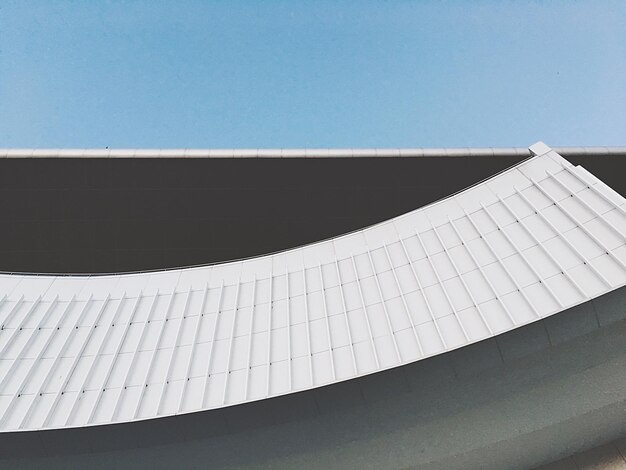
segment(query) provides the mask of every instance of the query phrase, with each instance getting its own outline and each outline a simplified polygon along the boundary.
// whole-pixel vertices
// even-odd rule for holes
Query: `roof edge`
[[[470,147],[464,148],[313,148],[287,149],[283,148],[273,149],[106,149],[50,149],[0,148],[0,158],[346,158],[385,157],[489,157],[528,157],[534,154],[531,149],[522,147]],[[553,150],[565,157],[590,156],[626,156],[626,146],[604,147],[554,147]]]

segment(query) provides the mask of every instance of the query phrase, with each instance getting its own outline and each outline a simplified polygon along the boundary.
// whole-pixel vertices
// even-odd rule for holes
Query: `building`
[[[218,264],[135,273],[66,275],[5,273],[0,278],[0,422],[2,454],[8,464],[60,466],[133,466],[137,461],[154,466],[234,465],[399,467],[417,465],[421,468],[528,468],[622,436],[626,389],[623,385],[626,261],[626,200],[593,174],[569,161],[581,158],[611,166],[614,178],[623,183],[624,149],[568,149],[557,152],[539,142],[528,149],[488,150],[434,151],[410,151],[363,152],[362,158],[333,159],[349,167],[423,161],[449,168],[453,159],[467,170],[419,175],[441,191],[442,181],[474,177],[461,188],[447,188],[450,196],[360,230],[275,253]],[[65,258],[54,258],[52,231],[39,231],[46,217],[19,220],[26,210],[54,208],[79,215],[71,224],[90,234],[109,219],[93,218],[93,185],[104,176],[71,163],[106,165],[111,160],[131,167],[142,157],[167,158],[168,152],[106,153],[40,151],[34,154],[5,151],[6,157],[37,156],[4,161],[24,165],[34,178],[55,186],[64,164],[78,189],[57,189],[69,206],[42,205],[40,193],[27,192],[21,202],[6,197],[21,230],[40,245],[37,249],[10,250],[15,261],[11,270],[53,271]],[[239,160],[233,152],[210,154],[229,164],[273,166],[274,177],[297,191],[302,180],[315,175],[333,189],[322,212],[340,202],[347,182],[326,171],[302,172],[323,164],[318,150],[314,155],[270,152]],[[171,226],[167,234],[184,241],[181,227],[198,218],[228,225],[247,214],[221,208],[225,200],[219,196],[207,215],[190,214],[160,219],[161,207],[152,207],[153,218]],[[275,241],[275,233],[297,233],[298,222],[276,224],[275,207],[270,203],[255,219],[253,238]],[[377,184],[397,187],[371,166],[368,173],[353,172],[352,179],[365,178],[375,197],[357,190],[351,203],[365,214],[376,212]],[[147,230],[132,212],[151,207],[130,190],[116,203],[128,232]],[[69,257],[66,273],[83,266],[75,253],[96,251],[79,236],[62,251]],[[289,216],[311,217],[306,208],[293,199]],[[166,252],[144,235],[136,243],[152,245],[147,254]],[[155,181],[156,200],[169,200],[174,191],[159,192],[163,182]],[[260,175],[232,171],[232,178],[256,182]],[[7,170],[5,191],[23,191]],[[286,199],[286,192],[269,187],[267,199]],[[234,189],[223,179],[215,182],[220,196]],[[142,269],[156,258],[135,257]],[[250,236],[249,230],[231,237],[236,243]],[[114,259],[118,272],[127,258]],[[45,173],[43,164],[61,166]],[[194,250],[171,251],[184,257]],[[181,185],[201,190],[185,179]],[[174,168],[182,160],[166,159]]]

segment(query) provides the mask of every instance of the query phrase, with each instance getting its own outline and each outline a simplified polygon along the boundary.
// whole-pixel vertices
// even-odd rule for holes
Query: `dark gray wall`
[[[449,158],[271,159],[0,159],[0,271],[53,272],[108,272],[153,269],[215,262],[277,251],[352,231],[414,209],[460,190],[516,163],[518,158],[475,157],[471,158]],[[585,157],[571,160],[583,165],[622,194],[626,193],[626,159],[615,157]]]

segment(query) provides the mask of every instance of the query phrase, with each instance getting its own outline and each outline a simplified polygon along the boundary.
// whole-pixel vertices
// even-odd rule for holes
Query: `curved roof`
[[[416,361],[488,338],[554,314],[626,284],[626,200],[583,169],[575,167],[542,143],[530,147],[533,157],[485,181],[441,201],[358,232],[276,254],[219,265],[134,274],[79,276],[0,275],[0,430],[7,431],[75,427],[137,420],[223,407],[322,386]]]

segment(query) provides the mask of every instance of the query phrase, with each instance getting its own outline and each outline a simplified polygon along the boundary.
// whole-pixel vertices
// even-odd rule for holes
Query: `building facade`
[[[129,466],[137,459],[160,467],[183,461],[194,467],[210,461],[217,466],[281,465],[452,468],[527,468],[620,436],[624,401],[621,372],[626,272],[626,200],[601,180],[540,142],[527,153],[516,148],[504,157],[518,162],[488,178],[467,183],[468,188],[420,208],[344,235],[267,255],[211,265],[123,274],[59,275],[6,273],[0,276],[2,329],[0,349],[0,440],[5,458],[21,463],[77,464]],[[288,159],[254,159],[257,165],[306,163],[306,156],[290,155]],[[461,157],[442,153],[434,166],[459,158],[486,159],[467,150]],[[406,157],[399,155],[363,157],[359,165],[386,159],[397,164]],[[369,213],[368,197],[356,190],[352,204]],[[173,234],[198,213],[170,220]],[[93,228],[89,203],[76,212]],[[264,234],[263,225],[256,228],[258,238],[272,238],[279,226]],[[295,175],[282,184],[296,188],[305,175]],[[257,220],[272,216],[275,207],[270,203]],[[298,204],[293,217],[305,219],[308,213]],[[23,259],[44,263],[26,248]],[[333,176],[320,170],[319,177],[328,185]],[[439,178],[458,178],[450,171]],[[220,222],[229,226],[232,214]],[[585,150],[571,158],[585,158]],[[220,207],[222,197],[209,207]]]

